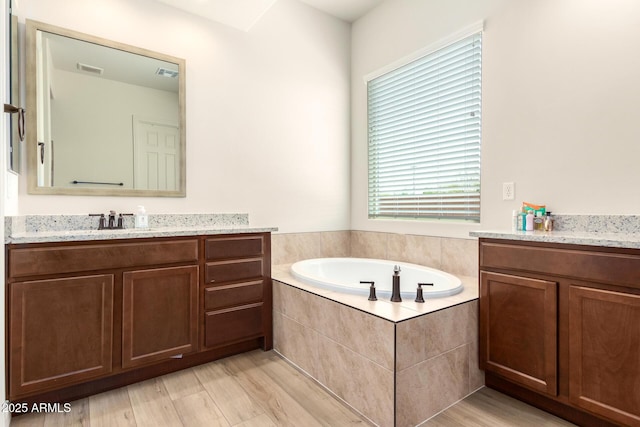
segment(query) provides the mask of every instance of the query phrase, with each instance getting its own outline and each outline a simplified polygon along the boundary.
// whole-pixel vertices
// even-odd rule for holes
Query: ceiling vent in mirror
[[[178,71],[164,68],[159,68],[155,71],[157,75],[171,78],[175,78],[178,77]]]
[[[98,67],[85,64],[77,62],[77,69],[83,71],[94,74],[101,75],[103,74],[104,70],[104,69]]]

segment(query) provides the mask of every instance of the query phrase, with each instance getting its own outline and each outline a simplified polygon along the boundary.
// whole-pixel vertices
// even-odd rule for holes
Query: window
[[[481,134],[481,32],[453,43],[367,82],[368,100],[369,194],[368,204],[369,218],[413,218],[458,219],[480,222],[480,156]]]

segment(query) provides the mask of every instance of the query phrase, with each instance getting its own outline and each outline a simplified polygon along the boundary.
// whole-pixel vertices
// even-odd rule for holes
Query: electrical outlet
[[[512,182],[507,182],[503,183],[503,200],[515,200],[515,184]]]

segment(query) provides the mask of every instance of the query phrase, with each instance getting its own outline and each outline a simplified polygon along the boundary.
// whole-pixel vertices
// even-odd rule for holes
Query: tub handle
[[[434,284],[432,283],[418,283],[418,285],[416,297],[415,302],[420,303],[424,303],[425,301],[423,295],[423,291],[422,286],[434,286]]]
[[[370,293],[368,299],[370,301],[377,301],[377,299],[375,289],[375,282],[373,281],[360,281],[361,284],[369,284],[370,286]]]

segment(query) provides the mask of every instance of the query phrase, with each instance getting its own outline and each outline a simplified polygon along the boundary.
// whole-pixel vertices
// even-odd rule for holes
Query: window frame
[[[381,69],[374,73],[365,76],[367,103],[367,209],[368,219],[417,220],[452,220],[457,222],[480,223],[481,196],[480,196],[482,129],[482,49],[483,23],[479,22],[412,54]],[[452,211],[448,212],[446,208],[430,208],[429,205],[434,197],[425,193],[422,187],[409,196],[402,196],[394,193],[386,202],[396,203],[399,207],[403,197],[410,203],[409,211],[402,212],[402,208],[396,207],[394,212],[379,209],[379,203],[382,198],[378,195],[372,195],[372,181],[379,177],[372,169],[371,152],[373,148],[371,133],[372,126],[371,111],[370,83],[376,79],[386,77],[400,69],[404,68],[424,59],[464,40],[472,37],[477,37],[479,41],[479,59],[477,67],[478,74],[477,83],[478,96],[477,107],[479,116],[475,121],[477,126],[476,163],[474,167],[464,166],[465,170],[474,170],[474,178],[466,181],[473,184],[468,186],[466,192],[456,194],[449,190],[449,194],[440,187],[434,205],[448,206],[442,203],[445,199],[454,200],[462,194],[462,203],[465,207],[459,212]],[[427,206],[426,212],[420,211],[420,206]],[[457,163],[464,165],[464,160]]]

